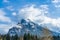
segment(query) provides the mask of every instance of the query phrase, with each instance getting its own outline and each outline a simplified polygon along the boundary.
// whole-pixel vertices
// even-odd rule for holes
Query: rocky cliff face
[[[41,26],[29,20],[22,19],[20,23],[16,24],[21,27],[16,27],[16,26],[10,29],[9,30],[8,34],[11,36],[13,36],[17,34],[18,36],[23,35],[26,33],[27,35],[29,33],[35,35],[43,37],[44,36],[51,36],[55,33],[51,31],[47,28],[44,28]]]

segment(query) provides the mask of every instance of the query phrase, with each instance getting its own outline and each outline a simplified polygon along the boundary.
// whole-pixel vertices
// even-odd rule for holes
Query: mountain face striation
[[[8,34],[11,36],[13,36],[17,34],[18,36],[22,36],[26,33],[27,35],[29,33],[33,35],[42,36],[51,36],[59,34],[54,32],[53,32],[48,29],[49,28],[44,28],[41,26],[29,20],[22,19],[20,23],[16,24],[21,27],[16,27],[16,26],[10,29],[9,28]]]

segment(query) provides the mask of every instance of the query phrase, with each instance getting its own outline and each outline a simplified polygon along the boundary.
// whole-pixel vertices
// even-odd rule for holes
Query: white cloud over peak
[[[48,12],[47,9],[48,9],[47,6],[44,6],[46,8],[39,9],[41,8],[35,8],[35,6],[31,5],[33,6],[28,6],[24,8],[19,11],[19,15],[22,15],[20,17],[32,20],[32,21],[38,19],[35,17],[43,15]],[[43,7],[43,5],[41,6]],[[43,9],[44,9],[44,10],[43,11]],[[28,16],[28,17],[27,18],[27,16]]]
[[[60,19],[60,18],[55,18],[57,19],[46,16],[46,13],[49,13],[48,9],[49,11],[48,5],[40,5],[40,8],[38,8],[34,6],[28,6],[23,8],[19,10],[19,16],[22,20],[22,18],[26,19],[30,19],[30,20],[39,24],[52,24],[53,26],[51,27],[55,26],[54,27],[60,28],[60,21],[59,23]],[[59,30],[58,29],[58,31],[59,31]]]
[[[7,22],[11,22],[11,19],[9,17],[5,16],[6,14],[1,8],[0,11],[0,21]]]

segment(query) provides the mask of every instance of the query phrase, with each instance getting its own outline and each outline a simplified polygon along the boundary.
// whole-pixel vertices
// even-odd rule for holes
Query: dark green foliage
[[[14,36],[14,40],[18,40],[18,35],[17,34]]]
[[[10,40],[10,37],[8,33],[6,36],[6,40]]]
[[[12,36],[11,36],[8,34],[7,33],[6,40],[18,40],[18,35]]]
[[[45,37],[40,38],[42,37],[37,37],[37,35],[33,35],[29,33],[27,35],[25,32],[24,36],[20,37],[17,36],[19,35],[11,36],[11,38],[9,34],[5,35],[0,35],[0,39],[5,40],[47,40],[43,38]],[[60,40],[60,36],[59,35],[57,36],[53,36],[53,40]],[[48,38],[49,38],[49,37],[48,36]]]
[[[32,35],[28,33],[27,35],[25,32],[24,36],[24,40],[37,40],[38,39],[37,36]]]
[[[60,40],[60,36],[53,36],[54,40]]]
[[[24,40],[27,40],[27,34],[25,32],[24,36]]]

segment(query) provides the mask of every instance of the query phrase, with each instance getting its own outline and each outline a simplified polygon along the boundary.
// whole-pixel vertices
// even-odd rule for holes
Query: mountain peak
[[[53,34],[55,32],[52,32],[48,29],[46,29],[39,25],[31,21],[26,19],[22,19],[21,22],[22,23],[18,23],[19,27],[21,26],[21,28],[20,28],[14,27],[10,29],[8,33],[11,35],[15,35],[16,34],[20,36],[20,35],[24,35],[24,33],[30,33],[34,35],[39,35],[37,36],[42,35],[40,36],[44,35],[43,36],[48,34],[46,33],[50,34],[49,33]]]

